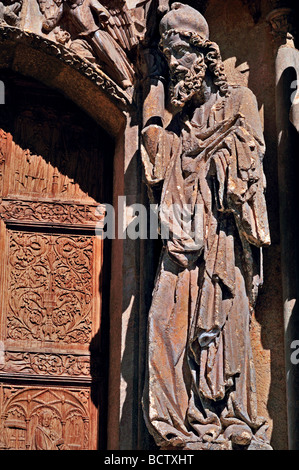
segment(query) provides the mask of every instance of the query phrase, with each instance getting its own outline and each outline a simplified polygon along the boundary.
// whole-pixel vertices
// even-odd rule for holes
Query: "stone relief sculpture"
[[[68,46],[71,51],[93,62],[97,62],[122,88],[127,88],[133,84],[134,71],[125,51],[129,51],[136,43],[132,20],[124,0],[115,0],[111,2],[100,2],[96,0],[38,0],[40,9],[44,16],[42,27],[44,33],[54,32],[57,41]]]
[[[20,12],[22,7],[22,0],[17,1],[11,0],[7,0],[3,2],[0,2],[0,25],[3,24],[7,24],[13,26],[18,26],[20,20],[19,15]]]
[[[209,27],[203,16],[192,7],[175,2],[160,22],[160,49],[168,65],[169,79],[156,71],[157,63],[148,71],[148,92],[144,102],[142,155],[145,174],[152,199],[159,204],[160,226],[163,248],[148,321],[148,364],[143,399],[144,415],[149,430],[160,449],[271,449],[266,434],[267,426],[266,419],[258,415],[256,398],[255,373],[250,337],[250,325],[259,287],[263,281],[261,248],[270,244],[270,240],[265,199],[265,181],[262,164],[265,148],[262,128],[255,97],[248,88],[228,85],[218,45],[209,39]],[[169,100],[164,94],[169,89]]]

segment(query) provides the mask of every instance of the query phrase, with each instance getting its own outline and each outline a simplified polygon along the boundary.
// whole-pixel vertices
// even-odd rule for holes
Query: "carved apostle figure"
[[[46,17],[43,23],[43,29],[46,33],[55,29],[63,19],[68,25],[68,29],[71,34],[72,39],[70,47],[71,50],[92,60],[94,54],[101,64],[107,67],[107,72],[114,80],[124,88],[127,88],[132,85],[134,72],[124,51],[115,39],[105,29],[105,25],[111,17],[109,11],[97,0],[38,0],[41,8]],[[53,10],[54,15],[50,16]]]
[[[255,97],[248,88],[228,85],[218,46],[209,40],[209,29],[205,19],[196,9],[175,2],[160,22],[161,50],[168,63],[171,118],[165,111],[165,106],[163,77],[151,77],[147,96],[144,103],[144,118],[142,155],[146,179],[152,196],[159,203],[160,231],[164,243],[149,316],[147,373],[143,399],[144,414],[148,429],[161,449],[223,449],[246,448],[270,449],[266,434],[267,424],[265,419],[257,414],[255,375],[250,338],[250,325],[258,288],[262,282],[261,246],[270,244],[270,240],[264,191],[265,183],[262,164],[265,148],[262,129]]]
[[[35,429],[33,438],[33,442],[32,446],[33,450],[62,450],[64,447],[64,440],[58,436],[56,432],[52,428],[51,424],[53,419],[53,414],[51,410],[45,409],[40,413],[39,418],[39,422]]]
[[[22,8],[22,6],[23,0],[16,1],[14,0],[4,0],[6,1],[0,2],[0,24],[2,23],[14,26],[18,26],[20,21],[19,14]]]

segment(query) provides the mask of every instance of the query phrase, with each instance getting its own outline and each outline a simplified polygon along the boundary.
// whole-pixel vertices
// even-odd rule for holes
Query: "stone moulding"
[[[105,207],[104,206],[87,204],[77,204],[61,202],[56,202],[42,201],[36,202],[32,201],[28,202],[13,200],[4,200],[0,211],[0,218],[4,220],[6,224],[10,223],[29,224],[40,224],[44,226],[50,225],[51,226],[63,224],[64,227],[68,225],[73,228],[86,228],[88,229],[103,228]]]
[[[22,41],[22,43],[36,49],[40,49],[50,55],[54,56],[66,64],[74,68],[94,82],[101,88],[101,90],[110,95],[117,103],[121,103],[125,106],[131,103],[131,99],[129,95],[121,90],[116,84],[97,67],[91,63],[77,55],[71,52],[61,44],[57,44],[50,40],[31,32],[21,30],[21,29],[13,27],[1,26],[0,29],[0,41]]]
[[[47,59],[47,56],[62,63],[64,67],[69,67],[74,70],[87,79],[98,88],[101,95],[106,97],[109,101],[110,105],[119,110],[119,119],[115,117],[105,118],[101,121],[107,120],[107,129],[110,134],[118,134],[124,114],[133,104],[132,94],[128,91],[124,91],[97,66],[70,51],[62,44],[58,44],[35,33],[22,30],[16,27],[0,25],[0,42],[1,46],[0,59],[0,67],[12,69],[25,75],[29,75],[31,71],[19,70],[17,62],[15,58],[18,46],[32,50],[43,54]],[[104,104],[100,112],[105,111],[106,116],[111,115],[111,110],[106,109]],[[12,53],[8,51],[9,47],[15,48],[15,52]],[[37,72],[33,78],[39,79]],[[109,119],[113,120],[112,124],[109,123]],[[73,83],[73,89],[77,84]],[[72,93],[68,96],[72,99]],[[40,64],[33,64],[37,67]],[[53,85],[46,83],[50,87]],[[29,69],[28,63],[26,68]],[[68,80],[69,87],[71,85]],[[73,78],[74,82],[77,79]],[[22,60],[24,63],[24,56]],[[60,70],[57,74],[59,76]]]

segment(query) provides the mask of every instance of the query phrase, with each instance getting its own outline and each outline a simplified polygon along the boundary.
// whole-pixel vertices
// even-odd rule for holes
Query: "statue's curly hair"
[[[229,87],[226,75],[224,70],[224,66],[221,55],[219,47],[216,43],[211,41],[207,39],[202,38],[198,33],[190,31],[178,31],[171,29],[163,34],[159,46],[161,51],[163,52],[163,43],[165,39],[173,34],[179,34],[184,37],[188,39],[189,43],[196,48],[199,52],[203,54],[205,63],[208,69],[211,73],[214,83],[218,88],[221,95],[224,96],[228,96],[229,92]]]

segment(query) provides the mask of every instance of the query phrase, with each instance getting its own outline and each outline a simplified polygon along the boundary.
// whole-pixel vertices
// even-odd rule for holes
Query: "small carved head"
[[[53,413],[48,409],[43,409],[39,415],[39,423],[44,426],[47,427],[49,427],[51,424],[53,417]]]

